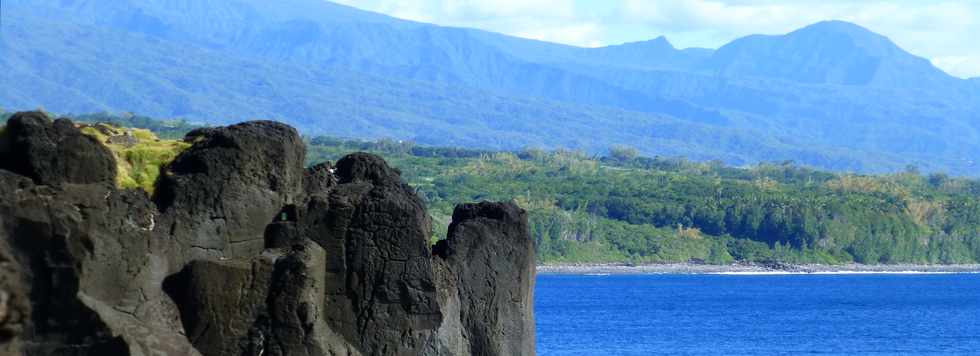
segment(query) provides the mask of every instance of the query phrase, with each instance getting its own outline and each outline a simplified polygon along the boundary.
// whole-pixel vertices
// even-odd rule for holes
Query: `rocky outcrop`
[[[19,355],[23,349],[23,335],[27,322],[27,318],[30,314],[30,304],[28,298],[28,291],[22,280],[23,269],[17,262],[10,253],[10,248],[5,241],[0,241],[0,355]]]
[[[297,131],[279,123],[263,121],[193,131],[185,139],[194,145],[163,169],[153,197],[140,190],[118,190],[114,185],[115,166],[111,153],[97,141],[86,138],[67,120],[52,121],[42,113],[21,113],[10,119],[0,143],[0,355],[533,355],[534,328],[531,304],[534,275],[533,249],[524,212],[512,204],[486,203],[458,206],[447,239],[430,250],[431,221],[420,198],[381,157],[360,153],[351,154],[332,165],[326,162],[304,169],[305,151]]]
[[[458,313],[461,324],[442,330],[444,337],[455,341],[447,343],[464,349],[456,350],[452,354],[491,355],[523,355],[534,354],[533,290],[535,275],[533,246],[527,231],[527,219],[525,211],[511,204],[495,203],[480,203],[457,206],[454,212],[447,239],[439,242],[434,248],[442,286],[445,292],[442,296],[442,305],[453,305],[452,313]],[[454,340],[467,340],[463,344]],[[456,335],[457,329],[462,335]]]
[[[174,160],[162,173],[158,181],[154,200],[163,214],[159,222],[177,242],[178,253],[172,255],[189,259],[210,258],[245,258],[258,254],[264,247],[264,232],[266,225],[273,221],[285,206],[296,204],[302,194],[305,151],[302,141],[295,129],[280,123],[268,121],[258,121],[226,127],[202,129],[191,132],[185,140],[194,142],[193,146]],[[183,265],[184,260],[173,260],[175,265]]]
[[[436,299],[429,245],[431,222],[421,201],[411,188],[401,182],[399,175],[377,156],[357,152],[338,161],[336,171],[339,183],[324,200],[314,199],[300,223],[310,229],[306,235],[331,252],[326,261],[327,301],[334,307],[327,311],[328,324],[366,354],[418,354],[432,338],[441,321],[441,314]]]
[[[0,168],[28,177],[36,183],[45,185],[65,183],[76,183],[80,184],[106,182],[111,182],[116,174],[116,168],[110,150],[93,138],[82,134],[71,121],[64,119],[52,121],[42,112],[23,112],[16,114],[8,121],[0,147]]]

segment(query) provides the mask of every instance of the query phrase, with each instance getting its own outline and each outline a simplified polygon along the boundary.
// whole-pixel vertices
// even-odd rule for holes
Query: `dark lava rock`
[[[31,313],[28,297],[28,291],[20,277],[24,271],[10,253],[10,247],[6,245],[6,241],[0,241],[0,355],[18,355],[24,352],[22,342],[23,334]]]
[[[141,191],[117,191],[105,184],[72,185],[68,184],[54,186],[34,185],[28,178],[0,169],[0,223],[0,246],[20,267],[19,275],[6,277],[17,280],[30,297],[30,315],[22,329],[23,352],[28,355],[113,355],[146,354],[133,351],[134,346],[171,355],[196,354],[180,331],[175,306],[159,287],[166,273],[162,250],[152,235],[154,207]]]
[[[329,251],[337,251],[327,256],[327,299],[334,307],[327,311],[328,324],[367,354],[420,354],[423,347],[434,335],[441,319],[433,278],[429,245],[431,221],[421,200],[380,157],[356,152],[336,162],[340,184],[329,194],[328,209],[309,209],[309,237]]]
[[[462,340],[469,340],[468,355],[533,355],[535,351],[535,326],[533,316],[533,288],[535,277],[535,261],[533,245],[528,232],[526,212],[511,203],[484,203],[458,205],[454,211],[447,239],[439,242],[434,248],[434,254],[440,258],[442,286],[449,293],[446,298],[458,297],[453,312],[459,312],[460,327],[442,334],[442,340],[453,340],[456,329],[461,331]],[[446,341],[450,348],[457,347],[453,341]],[[456,295],[451,294],[455,288]]]
[[[180,255],[190,258],[229,258],[248,257],[259,253],[264,247],[264,233],[266,225],[276,220],[284,206],[296,203],[302,194],[305,150],[302,140],[294,128],[271,121],[256,121],[220,128],[212,128],[192,132],[188,137],[194,144],[165,168],[157,185],[155,200],[163,215],[160,222],[177,242]]]
[[[328,194],[332,188],[337,185],[337,178],[334,174],[335,170],[330,164],[329,162],[322,162],[306,169],[303,180],[304,190],[307,195]]]
[[[49,185],[65,183],[87,184],[88,183],[113,182],[116,175],[115,161],[110,150],[94,138],[81,133],[71,121],[63,119],[52,121],[44,112],[20,112],[9,118],[0,146],[0,168],[14,172],[32,179],[35,183]]]
[[[360,153],[346,156],[333,167],[325,163],[305,169],[303,143],[293,128],[273,122],[250,122],[228,127],[197,130],[185,138],[194,145],[163,170],[155,198],[141,191],[114,189],[111,157],[101,148],[88,148],[87,160],[108,156],[110,165],[91,164],[90,170],[106,168],[102,175],[69,167],[51,156],[63,151],[62,144],[77,145],[70,121],[51,121],[30,113],[14,116],[18,122],[4,150],[5,164],[0,171],[0,354],[51,355],[527,355],[534,354],[531,306],[534,260],[524,212],[509,203],[459,206],[447,241],[430,251],[431,222],[419,197],[381,157]]]

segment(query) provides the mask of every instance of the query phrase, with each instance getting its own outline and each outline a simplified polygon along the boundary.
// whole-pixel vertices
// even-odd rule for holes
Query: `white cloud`
[[[935,65],[953,75],[964,77],[980,75],[980,39],[975,38],[980,32],[980,1],[941,1],[937,0],[895,1],[870,0],[866,1],[761,1],[717,0],[659,1],[625,0],[623,18],[645,25],[651,31],[663,33],[680,45],[716,47],[738,37],[754,33],[781,34],[822,20],[835,19],[853,22],[889,37],[901,47],[917,55],[933,59]]]
[[[602,26],[597,23],[584,20],[576,0],[538,0],[534,1],[520,0],[442,0],[414,1],[384,0],[338,0],[338,2],[368,10],[385,13],[400,18],[448,26],[471,27],[527,38],[591,47],[602,45]]]
[[[966,78],[969,77],[980,77],[980,53],[973,56],[963,56],[939,57],[931,59],[932,63],[936,66],[943,69],[952,75]]]
[[[519,17],[553,18],[572,19],[577,18],[575,2],[570,0],[541,0],[535,1],[517,0],[471,1],[454,1],[462,3],[460,7],[466,9],[472,9],[472,15],[483,16],[489,15],[496,16]]]
[[[823,20],[836,19],[854,22],[889,37],[899,45],[914,54],[931,59],[939,67],[956,76],[980,76],[980,1],[970,0],[730,0],[386,0],[339,0],[345,4],[398,17],[450,26],[471,27],[523,37],[589,47],[650,39],[664,34],[678,47],[717,47],[738,37],[756,33],[781,34]]]
[[[599,47],[605,44],[599,40],[601,31],[600,27],[593,23],[585,23],[576,25],[530,29],[521,32],[513,33],[513,35],[520,37],[545,41],[563,43],[586,47]]]

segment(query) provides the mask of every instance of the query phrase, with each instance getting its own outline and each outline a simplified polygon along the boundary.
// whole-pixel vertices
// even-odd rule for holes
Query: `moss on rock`
[[[182,152],[192,145],[179,140],[171,140],[159,139],[151,130],[122,128],[100,123],[93,125],[85,125],[80,127],[82,133],[93,137],[108,147],[115,157],[117,168],[116,185],[122,189],[141,188],[152,195],[156,181],[160,173],[160,168],[172,161]],[[132,140],[115,140],[111,138],[129,136]]]

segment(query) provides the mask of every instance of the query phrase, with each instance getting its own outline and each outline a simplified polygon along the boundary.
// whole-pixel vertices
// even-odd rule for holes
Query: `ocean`
[[[542,356],[589,355],[980,355],[980,274],[793,274],[771,275],[576,275],[542,274],[537,277],[535,295],[537,353]]]

